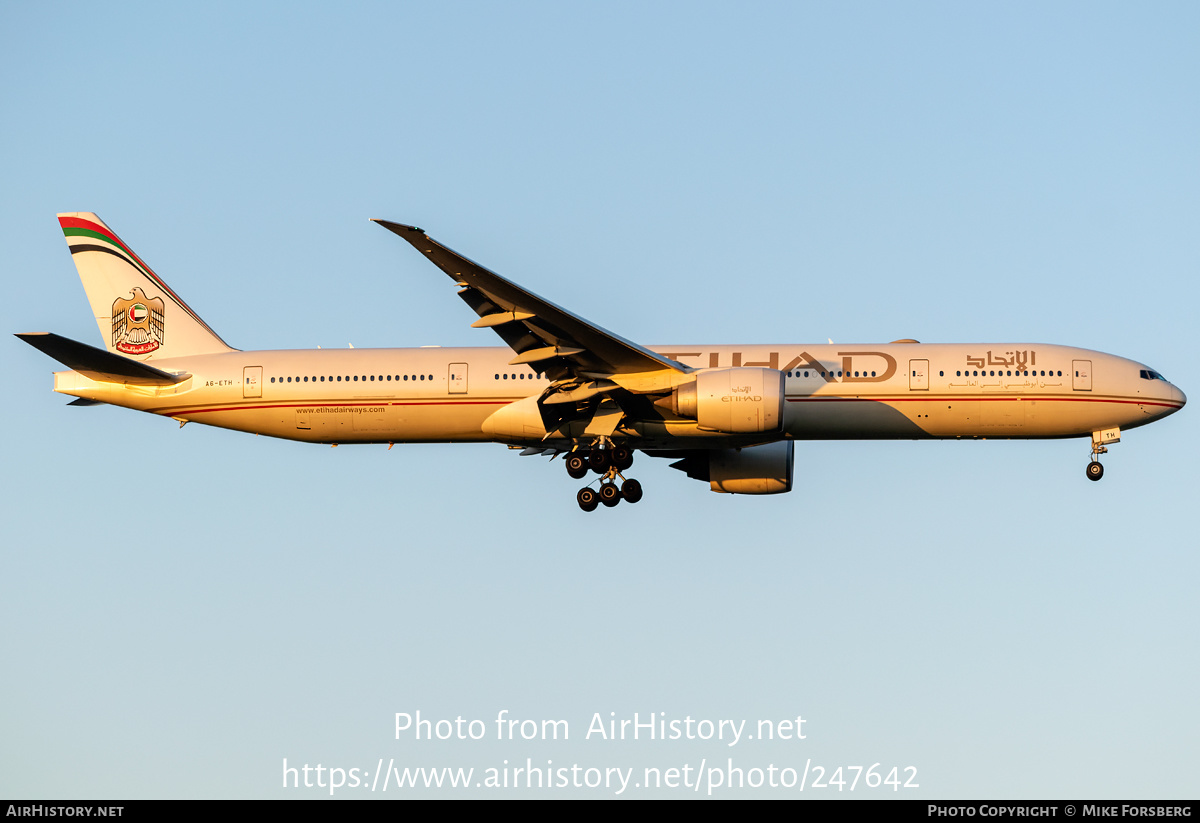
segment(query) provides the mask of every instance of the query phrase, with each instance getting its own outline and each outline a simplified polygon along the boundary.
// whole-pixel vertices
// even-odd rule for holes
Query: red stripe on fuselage
[[[271,404],[246,404],[207,408],[185,408],[158,410],[146,410],[152,413],[169,416],[177,414],[190,414],[287,408],[310,408],[357,407],[387,405],[396,406],[441,405],[506,405],[514,401],[506,400],[457,400],[435,401],[397,401],[381,400],[376,402],[366,401],[319,403]]]
[[[1021,396],[1005,397],[983,397],[967,395],[942,395],[944,396],[906,397],[880,397],[860,396],[856,397],[818,396],[786,397],[788,402],[882,402],[886,403],[905,402],[952,402],[975,401],[985,402],[994,401],[1037,401],[1133,404],[1180,409],[1184,406],[1172,402],[1078,397],[1039,396],[1025,397]]]

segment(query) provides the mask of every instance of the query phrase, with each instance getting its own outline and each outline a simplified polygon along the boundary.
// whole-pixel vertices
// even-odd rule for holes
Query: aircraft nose
[[[1188,401],[1182,390],[1172,384],[1172,388],[1174,393],[1174,398],[1179,403],[1181,408]]]

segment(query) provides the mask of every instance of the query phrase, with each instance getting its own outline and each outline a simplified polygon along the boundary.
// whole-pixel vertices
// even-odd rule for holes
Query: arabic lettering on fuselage
[[[1028,367],[1036,365],[1036,350],[1022,350],[1005,352],[1001,355],[997,355],[991,350],[987,350],[986,357],[980,356],[967,356],[966,361],[968,367],[981,369],[987,366],[1000,366],[1014,369],[1019,372],[1026,372]]]

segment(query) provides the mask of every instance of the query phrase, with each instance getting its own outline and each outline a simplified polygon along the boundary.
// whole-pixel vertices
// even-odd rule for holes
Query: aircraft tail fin
[[[58,218],[108,352],[125,357],[143,360],[226,352],[233,350],[94,213],[59,213]]]

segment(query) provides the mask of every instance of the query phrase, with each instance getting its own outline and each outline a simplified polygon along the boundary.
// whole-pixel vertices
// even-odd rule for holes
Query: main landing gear
[[[587,512],[594,511],[601,504],[607,507],[614,507],[624,500],[632,504],[642,500],[643,492],[640,482],[631,478],[627,479],[620,473],[631,467],[633,462],[633,451],[626,446],[616,446],[605,449],[597,445],[585,451],[577,449],[569,454],[565,461],[568,474],[575,479],[581,479],[590,471],[603,475],[599,488],[584,487],[577,494],[577,502],[581,509]],[[618,478],[622,481],[618,487]]]

